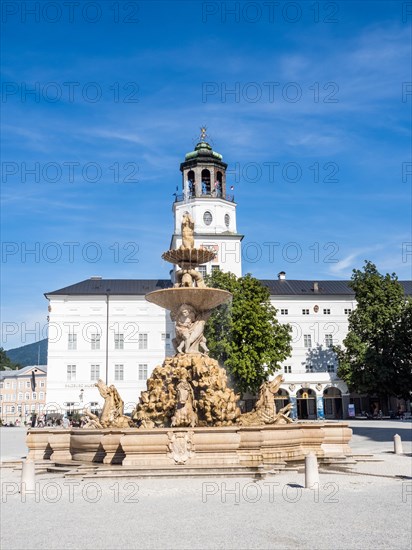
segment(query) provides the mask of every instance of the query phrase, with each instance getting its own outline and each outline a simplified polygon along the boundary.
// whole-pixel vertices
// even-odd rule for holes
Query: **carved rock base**
[[[140,399],[132,418],[141,423],[141,428],[177,426],[193,427],[198,426],[225,426],[235,424],[241,413],[236,403],[239,398],[227,384],[227,375],[225,369],[221,368],[216,360],[201,354],[180,354],[173,357],[166,358],[162,366],[156,367],[147,383],[147,391],[142,392]],[[186,404],[179,402],[179,387],[183,382],[187,382],[191,389],[186,410],[182,410]]]

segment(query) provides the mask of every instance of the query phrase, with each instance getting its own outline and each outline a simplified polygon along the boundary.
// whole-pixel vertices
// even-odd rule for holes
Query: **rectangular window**
[[[211,269],[212,273],[216,271],[220,271],[220,266],[218,265],[212,265]]]
[[[334,365],[327,365],[327,372],[335,372],[335,368]]]
[[[171,344],[170,343],[170,333],[162,333],[161,338],[164,343],[165,341],[165,346],[166,348],[170,348]]]
[[[141,380],[145,380],[147,379],[147,375],[148,365],[146,364],[139,364],[138,367],[138,379]]]
[[[205,265],[201,265],[197,268],[200,274],[201,274],[203,278],[205,278],[207,274],[207,269]]]
[[[68,350],[76,350],[77,348],[77,334],[71,333],[69,333],[68,336]]]
[[[292,370],[291,366],[284,366],[284,372],[287,373],[291,373],[292,371]]]
[[[344,309],[344,313],[347,315],[348,315],[353,311],[350,309]]]
[[[28,401],[30,400],[30,394],[29,393],[25,393],[25,400]]]
[[[115,364],[115,381],[123,381],[124,379],[124,365],[122,364]]]
[[[309,373],[314,372],[313,366],[309,364],[309,365],[306,366],[306,372]]]
[[[6,382],[5,386],[7,390],[8,389],[10,388],[10,382]]]
[[[311,335],[305,334],[304,337],[304,347],[309,348],[313,347],[312,346],[312,342]]]
[[[18,412],[21,413],[22,412],[22,408],[21,405],[18,405]]]
[[[32,400],[36,400],[37,398],[37,394],[38,393],[34,392],[32,394]]]
[[[45,387],[45,382],[40,382],[40,387]]]
[[[23,393],[19,393],[18,396],[18,401],[22,401],[23,399]]]
[[[44,392],[39,392],[39,400],[43,400],[44,398]]]
[[[100,365],[98,364],[92,364],[91,367],[90,376],[90,380],[93,381],[98,381],[100,377]]]
[[[288,315],[288,309],[281,309],[281,315]]]
[[[141,349],[148,349],[148,334],[146,333],[139,333],[138,338],[138,348]]]
[[[326,347],[327,347],[331,348],[333,345],[333,335],[331,334],[326,334],[325,337],[325,343]]]
[[[323,314],[328,315],[330,315],[331,311],[330,309],[323,309]]]
[[[114,336],[115,345],[115,349],[119,350],[120,349],[124,349],[124,335],[120,333],[116,333]]]
[[[12,381],[12,387],[11,385],[12,389],[14,389],[16,388],[16,381]]]
[[[67,381],[75,381],[76,379],[76,365],[67,365]]]
[[[0,389],[3,389],[4,385],[4,383],[2,382],[0,382]]]
[[[30,381],[26,381],[26,388],[30,388],[31,386],[31,382]]]
[[[302,309],[302,315],[309,315],[309,309]]]
[[[91,349],[94,350],[100,350],[100,339],[101,335],[99,334],[92,334],[91,337]]]

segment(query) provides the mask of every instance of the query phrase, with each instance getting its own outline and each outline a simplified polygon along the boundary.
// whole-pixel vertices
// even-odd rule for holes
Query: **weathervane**
[[[200,141],[204,142],[207,136],[207,127],[205,126],[203,126],[200,128],[201,132],[200,137]]]

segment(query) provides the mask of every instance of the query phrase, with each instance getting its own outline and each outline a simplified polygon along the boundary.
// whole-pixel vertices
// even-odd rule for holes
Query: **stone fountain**
[[[217,361],[209,357],[204,331],[205,324],[213,309],[222,304],[231,300],[232,296],[228,291],[206,287],[202,276],[196,269],[199,265],[211,261],[216,254],[206,249],[194,247],[194,224],[189,215],[184,215],[182,222],[182,244],[179,249],[169,250],[162,255],[163,259],[177,265],[176,282],[173,288],[155,291],[148,294],[146,299],[170,311],[171,319],[175,323],[174,356],[166,358],[162,366],[155,369],[147,383],[148,390],[143,392],[133,416],[140,426],[147,428],[173,426],[171,427],[221,426],[235,424],[242,413],[236,404],[239,398],[227,384],[227,375],[225,369],[219,366]]]
[[[214,259],[214,252],[194,246],[194,222],[187,213],[182,219],[182,246],[166,252],[161,257],[177,266],[174,287],[149,293],[146,299],[170,311],[171,318],[175,323],[174,354],[154,369],[132,415],[135,425],[124,415],[123,402],[114,386],[107,387],[101,380],[96,384],[106,403],[99,418],[86,411],[88,419],[83,429],[52,430],[36,429],[29,430],[27,441],[30,459],[45,459],[70,465],[74,461],[84,464],[101,463],[106,476],[110,474],[109,465],[117,471],[120,466],[125,475],[176,475],[176,467],[185,475],[249,475],[254,472],[262,475],[280,470],[288,462],[303,461],[308,452],[314,452],[320,461],[342,463],[352,454],[348,444],[352,432],[345,423],[309,422],[301,423],[293,422],[289,417],[291,404],[277,411],[275,405],[275,397],[282,381],[282,375],[262,384],[254,410],[242,415],[237,404],[240,396],[229,386],[225,369],[209,356],[204,332],[205,324],[214,308],[231,300],[232,295],[226,291],[207,287],[197,267]]]

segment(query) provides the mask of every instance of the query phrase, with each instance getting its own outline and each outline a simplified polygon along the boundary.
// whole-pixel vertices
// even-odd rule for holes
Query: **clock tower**
[[[216,252],[215,259],[199,268],[203,275],[209,274],[215,269],[233,273],[238,277],[242,275],[241,260],[241,241],[244,236],[237,233],[236,218],[236,204],[233,194],[227,192],[226,172],[227,164],[223,162],[222,155],[214,151],[206,140],[206,128],[202,128],[200,139],[194,150],[186,154],[184,162],[181,163],[182,181],[181,193],[176,195],[173,206],[174,220],[174,231],[170,248],[177,248],[182,244],[181,225],[183,216],[186,212],[193,218],[195,229],[195,247],[203,246]]]

